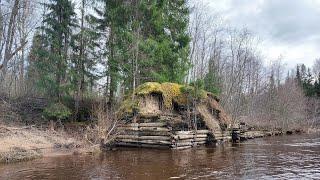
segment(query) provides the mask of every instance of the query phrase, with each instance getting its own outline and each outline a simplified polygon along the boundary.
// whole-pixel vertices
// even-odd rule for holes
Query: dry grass
[[[80,147],[81,143],[77,141],[72,138],[65,138],[68,137],[64,134],[53,131],[41,131],[37,129],[29,127],[20,128],[12,127],[0,126],[0,162],[13,162],[33,159],[42,156],[44,151],[50,149],[70,149]]]

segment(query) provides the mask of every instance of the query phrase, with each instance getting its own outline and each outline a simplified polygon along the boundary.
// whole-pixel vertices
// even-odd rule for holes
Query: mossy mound
[[[163,102],[163,110],[168,111],[173,110],[173,102],[181,106],[186,106],[193,101],[191,99],[198,99],[196,100],[206,99],[210,93],[201,89],[197,89],[191,86],[187,85],[182,85],[174,83],[162,83],[152,82],[148,82],[141,85],[136,89],[134,93],[134,97],[132,96],[127,97],[123,102],[118,112],[118,116],[122,116],[126,114],[131,114],[134,112],[139,112],[139,105],[140,101],[139,97],[144,97],[153,94],[157,94],[162,96]]]

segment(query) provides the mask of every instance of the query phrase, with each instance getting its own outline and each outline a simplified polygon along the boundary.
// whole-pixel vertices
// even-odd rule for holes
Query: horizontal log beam
[[[191,135],[196,134],[192,131],[176,131],[175,134],[178,135]]]
[[[129,123],[131,124],[126,124],[120,127],[162,127],[166,126],[166,123]]]
[[[171,147],[168,145],[163,145],[147,144],[141,144],[133,143],[121,142],[117,142],[116,144],[117,146],[128,147],[135,147],[150,148],[164,149],[168,149]]]
[[[174,135],[173,138],[177,140],[188,139],[193,139],[194,137],[194,135],[190,134],[192,135],[186,134],[183,135],[183,134],[179,135]]]
[[[179,147],[174,147],[173,149],[177,150],[181,150],[188,149],[192,148],[192,146],[183,146]]]
[[[138,131],[126,130],[124,131],[120,131],[119,134],[122,135],[131,135],[146,136],[171,136],[172,134],[171,132],[161,131]]]
[[[163,127],[118,127],[118,130],[122,131],[121,130],[127,131],[125,130],[132,131],[156,131],[165,132],[169,132],[170,130],[170,129]]]
[[[179,147],[182,146],[191,146],[195,143],[191,142],[176,142],[173,146]]]
[[[211,131],[207,130],[198,130],[197,129],[196,134],[207,134]]]
[[[131,143],[144,144],[150,144],[165,145],[170,145],[173,143],[170,141],[166,141],[150,140],[143,140],[127,139],[122,139],[118,141],[123,142]]]
[[[117,139],[129,139],[144,140],[169,140],[172,138],[169,136],[147,136],[131,135],[119,135],[118,134]]]

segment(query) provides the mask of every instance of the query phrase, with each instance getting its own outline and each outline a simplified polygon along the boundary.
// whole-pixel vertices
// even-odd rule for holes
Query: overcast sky
[[[213,9],[213,11],[220,13],[228,25],[240,28],[246,27],[251,31],[252,31],[262,39],[261,50],[267,61],[273,60],[282,55],[285,62],[290,67],[291,67],[298,63],[304,63],[311,67],[315,59],[320,57],[320,0],[206,0],[208,7]]]

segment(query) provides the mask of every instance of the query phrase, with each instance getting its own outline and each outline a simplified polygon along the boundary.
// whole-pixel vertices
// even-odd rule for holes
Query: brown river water
[[[0,180],[49,179],[69,180],[78,179],[90,179],[94,180],[107,179],[136,179],[141,180],[148,179],[320,179],[320,135],[314,134],[312,135],[299,135],[272,137],[250,140],[236,145],[226,144],[215,147],[203,147],[185,150],[166,150],[144,149],[120,149],[99,155],[92,156],[86,155],[70,156],[48,157],[32,161],[5,165],[0,165]]]

